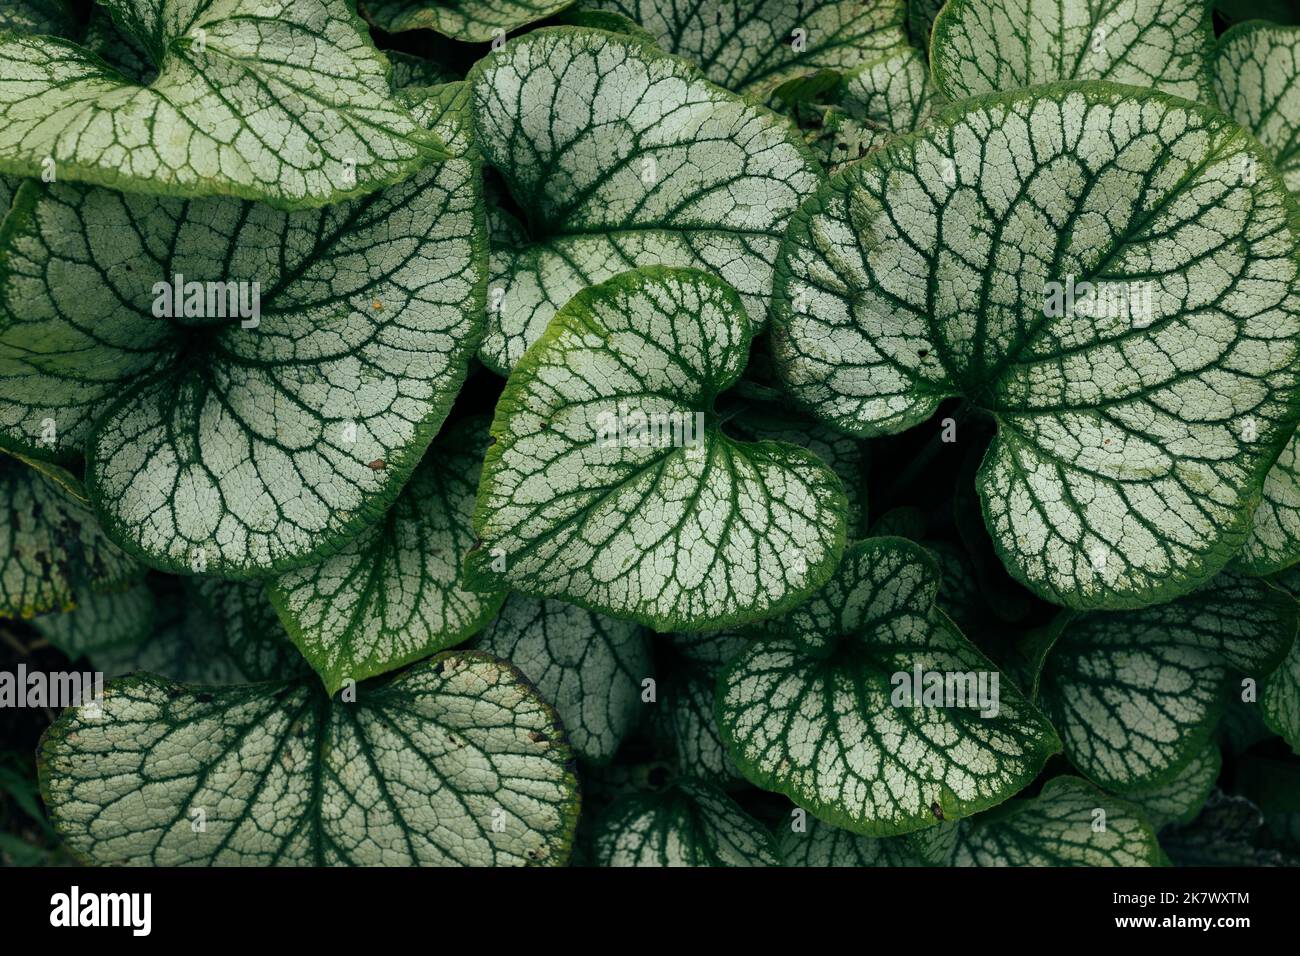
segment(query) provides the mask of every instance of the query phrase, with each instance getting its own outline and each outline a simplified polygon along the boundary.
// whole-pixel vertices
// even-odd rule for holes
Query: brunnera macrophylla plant
[[[0,0],[0,647],[34,649],[109,680],[47,721],[19,721],[3,748],[39,790],[48,843],[24,851],[109,865],[1092,866],[1283,862],[1300,859],[1300,445],[1300,28],[1254,20],[1226,27],[1196,0],[1030,1],[662,0],[228,0]],[[33,697],[4,657],[0,714],[21,713]]]

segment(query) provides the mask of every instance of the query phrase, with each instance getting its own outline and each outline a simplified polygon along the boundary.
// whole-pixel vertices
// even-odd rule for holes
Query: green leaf
[[[1234,675],[1239,671],[1257,679],[1271,672],[1287,651],[1297,630],[1297,606],[1291,599],[1258,580],[1224,575],[1205,588],[1173,603],[1123,613],[1096,613],[1064,618],[1058,624],[1059,636],[1048,654],[1039,685],[1039,702],[1061,735],[1067,757],[1087,777],[1102,786],[1123,791],[1166,783],[1203,751],[1222,716]]]
[[[389,94],[388,61],[375,49],[350,0],[232,0],[219,4],[179,0],[102,0],[123,34],[148,54],[158,76],[145,86],[123,75],[91,51],[63,39],[17,35],[0,36],[0,172],[37,176],[50,157],[60,179],[83,181],[127,191],[189,197],[223,195],[262,200],[288,208],[317,206],[399,181],[442,153],[437,136],[417,123]]]
[[[455,82],[460,79],[453,71],[430,59],[396,51],[390,50],[386,52],[391,64],[390,84],[395,91],[407,88],[419,88]]]
[[[454,400],[481,332],[485,290],[485,237],[477,163],[457,158],[422,170],[402,185],[335,207],[289,213],[232,199],[180,200],[128,195],[93,187],[28,182],[4,226],[9,241],[0,261],[0,429],[4,443],[37,456],[69,456],[86,446],[88,491],[114,540],[159,569],[237,577],[277,572],[317,562],[374,522],[395,499]],[[229,318],[213,315],[160,318],[177,274],[194,283],[227,283],[249,307],[256,289],[260,307]],[[464,114],[436,96],[426,103],[422,119],[456,140]]]
[[[102,593],[89,592],[76,597],[74,609],[40,616],[31,621],[37,632],[71,660],[87,657],[97,659],[100,652],[122,647],[133,647],[147,640],[154,631],[155,608],[152,593],[146,584],[138,583],[125,590]]]
[[[913,867],[934,865],[919,852],[914,842],[914,835],[888,838],[865,837],[810,818],[803,821],[804,830],[796,830],[792,825],[782,822],[776,834],[777,852],[785,867]]]
[[[533,683],[541,697],[554,705],[577,755],[598,764],[610,761],[625,736],[635,727],[646,705],[641,701],[642,681],[654,674],[653,662],[643,629],[635,624],[598,615],[562,601],[550,600],[539,601],[516,594],[508,598],[499,616],[483,632],[473,646],[512,663]]]
[[[734,634],[676,634],[655,636],[657,672],[656,700],[652,706],[649,732],[653,738],[671,749],[678,773],[724,787],[744,779],[728,754],[720,732],[714,706],[717,681],[724,666],[740,654],[748,644],[744,638]]]
[[[1300,864],[1300,859],[1287,860],[1279,850],[1261,845],[1266,837],[1264,815],[1249,799],[1215,790],[1201,813],[1192,823],[1166,829],[1161,836],[1161,844],[1175,865],[1191,867],[1231,867],[1295,865]]]
[[[322,563],[292,571],[274,580],[269,595],[291,638],[333,694],[349,680],[358,682],[456,645],[478,632],[499,611],[506,592],[482,594],[461,588],[461,557],[474,543],[472,519],[481,460],[486,447],[487,421],[476,417],[456,425],[434,441],[393,506],[376,523],[353,538],[339,552]]]
[[[777,249],[789,217],[821,179],[814,160],[787,122],[711,84],[685,62],[637,39],[599,31],[557,28],[531,32],[484,59],[471,72],[476,130],[488,163],[498,170],[527,222],[512,224],[502,212],[494,220],[488,330],[479,357],[497,372],[508,372],[575,292],[642,264],[690,266],[714,272],[739,290],[753,320],[765,322]]]
[[[1126,790],[1120,795],[1139,809],[1156,830],[1173,823],[1188,823],[1200,813],[1213,789],[1221,768],[1222,758],[1217,744],[1209,743],[1166,783],[1147,788]]]
[[[844,76],[837,104],[856,119],[892,133],[908,133],[920,128],[940,101],[930,83],[923,56],[916,49],[904,46],[893,49],[866,63]]]
[[[69,36],[76,30],[76,21],[66,0],[6,0],[0,7],[0,31],[58,36]]]
[[[206,616],[214,622],[218,631],[220,651],[235,662],[242,677],[251,682],[289,679],[306,673],[309,666],[290,642],[264,587],[258,582],[228,581],[210,577],[190,579],[182,623],[177,622],[178,629],[183,631],[196,626]],[[183,682],[193,682],[193,679],[142,666],[142,669]]]
[[[742,407],[734,414],[724,416],[724,431],[741,440],[750,442],[771,441],[799,445],[811,451],[830,467],[840,479],[847,501],[847,534],[851,539],[862,536],[867,513],[867,449],[865,444],[852,437],[835,431],[785,405],[746,403],[742,401]]]
[[[510,666],[481,654],[448,651],[380,685],[363,687],[355,704],[331,702],[312,680],[201,691],[149,676],[129,677],[106,686],[102,720],[66,710],[45,735],[40,750],[41,789],[54,824],[72,850],[89,861],[110,865],[494,865],[566,862],[579,806],[572,760],[553,713]]]
[[[214,578],[196,579],[154,578],[151,583],[154,594],[150,631],[139,641],[89,648],[91,664],[111,678],[142,672],[181,683],[220,686],[252,682],[286,680],[308,672],[308,666],[290,642],[260,584],[222,581]]]
[[[1260,700],[1264,719],[1267,725],[1283,738],[1293,751],[1300,754],[1300,642],[1297,642],[1277,670],[1265,680]]]
[[[1104,80],[1158,90],[1190,100],[1214,103],[1211,76],[1214,35],[1208,5],[1200,0],[1081,0],[1065,4],[1047,0],[949,0],[934,22],[930,48],[934,80],[940,91],[952,99],[1067,80]]]
[[[589,29],[598,29],[635,38],[657,46],[657,41],[654,35],[648,30],[624,14],[608,10],[590,9],[574,6],[570,6],[553,16],[550,20],[557,25],[565,25]]]
[[[1050,780],[1035,799],[1013,801],[995,811],[964,823],[953,864],[961,866],[1071,866],[1114,867],[1155,866],[1160,864],[1160,848],[1153,830],[1135,806],[1100,792],[1081,779],[1065,776]]]
[[[924,56],[914,48],[903,46],[890,51],[850,72],[842,78],[835,104],[826,111],[820,128],[811,137],[810,144],[828,170],[835,171],[885,145],[897,135],[915,131],[923,126],[939,102],[930,82]]]
[[[482,543],[466,560],[468,586],[490,589],[509,587],[537,596],[565,598],[590,609],[638,621],[659,631],[715,629],[761,618],[795,604],[828,578],[844,546],[846,503],[839,480],[812,451],[772,442],[744,443],[728,438],[712,420],[715,397],[737,380],[745,360],[753,329],[736,292],[713,276],[690,269],[646,268],[615,277],[574,297],[516,367],[498,402],[473,525]]]
[[[1269,740],[1276,735],[1264,722],[1257,701],[1242,700],[1241,695],[1231,695],[1216,737],[1231,754],[1241,755],[1262,741]]]
[[[784,793],[819,819],[867,836],[894,836],[960,818],[1001,803],[1031,782],[1060,744],[1049,724],[935,606],[940,574],[933,558],[920,546],[900,538],[870,538],[849,547],[833,579],[808,602],[779,620],[764,623],[765,631],[781,635],[756,642],[722,674],[717,691],[718,720],[730,753],[747,778],[761,788]]]
[[[906,25],[909,42],[928,54],[934,21],[944,5],[944,0],[907,0],[907,18]]]
[[[724,793],[709,785],[682,779],[659,793],[629,795],[618,800],[602,814],[595,832],[595,853],[597,865],[605,867],[657,867],[680,866],[736,867],[781,865],[769,833]]]
[[[1222,109],[1264,144],[1288,188],[1294,191],[1300,190],[1300,71],[1300,27],[1253,21],[1235,26],[1219,37],[1215,75],[1217,100]]]
[[[363,11],[368,19],[381,29],[389,32],[428,29],[453,39],[468,42],[485,42],[547,17],[571,5],[575,0],[362,0]]]
[[[866,4],[852,0],[702,0],[690,3],[668,3],[661,0],[590,0],[588,6],[619,12],[645,27],[666,51],[696,62],[713,83],[758,99],[783,82],[824,69],[846,71],[872,58],[872,54],[906,42],[904,0],[875,0]]]
[[[88,508],[47,475],[11,457],[0,455],[0,617],[31,617],[51,611],[64,611],[74,606],[76,596],[91,592],[123,589],[140,574],[140,567],[107,538],[98,521]]]
[[[1249,535],[1230,566],[1247,574],[1266,575],[1294,566],[1300,559],[1300,438],[1294,436],[1286,444],[1263,482],[1260,502],[1255,511]]]
[[[793,396],[827,423],[863,437],[898,432],[926,420],[946,397],[961,396],[995,420],[998,430],[976,480],[989,533],[1011,575],[1049,601],[1076,608],[1141,606],[1187,593],[1223,567],[1245,540],[1263,477],[1296,424],[1300,334],[1296,204],[1265,166],[1249,181],[1240,171],[1263,156],[1256,143],[1219,114],[1164,96],[1091,83],[982,98],[949,108],[923,133],[902,139],[837,175],[794,217],[779,261],[773,302],[774,354]]]

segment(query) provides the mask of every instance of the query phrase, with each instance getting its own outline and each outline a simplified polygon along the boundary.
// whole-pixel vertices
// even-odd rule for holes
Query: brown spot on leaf
[[[533,742],[538,743],[544,742],[548,739],[546,735],[537,731],[529,732],[529,737]]]
[[[377,299],[372,301],[372,309],[376,311],[383,311],[383,303]]]
[[[368,467],[372,470],[377,471],[381,471],[386,469],[386,462],[382,458],[378,458],[368,463]]]
[[[933,802],[930,809],[936,818],[941,821],[944,820],[943,810],[938,802]]]

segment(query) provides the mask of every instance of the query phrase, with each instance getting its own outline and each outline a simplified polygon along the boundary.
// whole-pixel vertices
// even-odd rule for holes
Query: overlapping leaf
[[[1266,678],[1262,685],[1259,701],[1263,718],[1269,728],[1282,737],[1295,752],[1300,753],[1300,638],[1298,638],[1275,671]],[[1280,586],[1294,599],[1300,596],[1300,571],[1294,568],[1275,579],[1274,583]]]
[[[714,272],[739,290],[754,322],[765,321],[777,248],[789,217],[820,180],[813,158],[784,121],[713,85],[686,64],[640,40],[599,31],[558,28],[530,32],[479,63],[471,73],[477,134],[488,162],[500,172],[525,221],[515,222],[502,210],[494,218],[488,328],[480,358],[498,372],[507,372],[543,331],[556,311],[583,288],[640,265],[692,266]]]
[[[1218,746],[1212,743],[1207,745],[1167,782],[1154,786],[1123,791],[1122,797],[1139,808],[1147,820],[1157,829],[1169,824],[1190,822],[1200,813],[1213,790],[1221,768],[1222,758]]]
[[[1159,95],[1087,83],[979,99],[951,108],[923,133],[883,149],[833,178],[794,219],[778,268],[773,310],[777,364],[795,396],[825,421],[863,436],[899,431],[926,419],[944,398],[956,395],[991,413],[999,428],[977,478],[988,530],[1011,574],[1048,600],[1078,608],[1139,606],[1188,592],[1223,567],[1245,540],[1263,476],[1295,426],[1300,310],[1296,207],[1278,178],[1261,165],[1257,177],[1243,178],[1242,168],[1263,158],[1256,144],[1220,115]]]
[[[1219,106],[1263,143],[1289,190],[1300,189],[1300,67],[1300,28],[1253,22],[1235,26],[1220,38],[1217,53],[1216,90]],[[1270,574],[1300,562],[1300,443],[1293,437],[1267,476],[1250,536],[1236,559],[1236,566],[1251,573]],[[1243,176],[1252,177],[1258,173],[1251,164],[1243,168]]]
[[[268,206],[224,198],[185,202],[80,186],[28,182],[4,226],[7,246],[0,257],[0,442],[36,454],[69,456],[85,445],[90,495],[114,539],[159,568],[245,576],[311,564],[372,523],[396,497],[455,398],[482,329],[485,240],[477,164],[460,157],[420,171],[411,180],[365,198],[319,210],[281,213]],[[457,142],[462,115],[446,96],[433,96],[422,106],[423,120]]]
[[[429,29],[453,39],[471,42],[489,41],[535,21],[543,19],[571,5],[573,0],[426,0],[362,0],[363,10],[369,20],[387,32]]]
[[[682,780],[657,793],[632,795],[622,798],[605,811],[598,822],[595,837],[595,857],[599,866],[615,867],[696,866],[721,867],[780,865],[770,834],[719,789],[695,781]]]
[[[1294,191],[1300,188],[1300,26],[1283,26],[1257,21],[1236,25],[1219,38],[1215,74],[1215,88],[1218,103],[1230,116],[1256,136],[1266,147],[1288,187]]]
[[[179,0],[102,0],[123,34],[147,53],[158,75],[145,86],[123,75],[92,52],[63,39],[24,35],[0,36],[0,172],[37,175],[49,157],[60,177],[132,191],[181,196],[225,195],[264,200],[287,207],[316,206],[400,180],[441,153],[438,138],[390,97],[387,62],[371,43],[349,0],[231,0],[218,4]]]
[[[87,650],[92,664],[111,678],[143,672],[180,683],[202,685],[237,685],[253,682],[286,680],[310,672],[307,664],[289,640],[260,584],[249,582],[228,582],[213,578],[189,578],[183,584],[172,578],[150,578],[151,604],[135,612],[148,611],[148,618],[134,622],[134,627],[149,626],[142,639],[103,644],[101,634]],[[67,616],[75,618],[80,608]]]
[[[1076,777],[1060,777],[1050,780],[1035,799],[1018,799],[962,825],[953,865],[966,866],[1060,866],[1128,867],[1160,865],[1160,847],[1151,827],[1133,805],[1100,792]]]
[[[75,19],[66,0],[6,0],[0,7],[0,31],[8,31],[56,36],[69,36],[75,28]]]
[[[1039,685],[1039,702],[1061,735],[1068,758],[1084,775],[1104,787],[1125,791],[1166,783],[1202,752],[1222,716],[1233,674],[1241,672],[1258,680],[1272,671],[1290,648],[1297,626],[1297,608],[1293,600],[1258,580],[1223,575],[1206,588],[1172,603],[1118,614],[1095,613],[1062,620],[1057,641],[1048,654]]]
[[[542,697],[554,705],[577,755],[600,764],[611,759],[624,737],[635,727],[646,705],[641,698],[643,681],[653,676],[653,664],[643,628],[635,624],[605,617],[561,601],[534,599],[515,594],[508,599],[500,613],[473,645],[479,649],[511,662],[532,682]]]
[[[657,692],[648,729],[651,736],[671,752],[678,772],[724,788],[744,779],[728,754],[720,733],[714,707],[718,677],[725,666],[746,648],[746,639],[734,634],[675,634],[657,636],[654,643],[657,667]]]
[[[430,659],[380,686],[364,688],[354,704],[329,701],[314,680],[202,691],[144,675],[109,683],[100,719],[68,709],[50,729],[41,745],[41,786],[52,820],[73,851],[98,864],[217,865],[562,865],[569,856],[579,802],[571,757],[553,713],[511,667],[484,655],[450,651]]]
[[[34,468],[6,455],[0,455],[0,617],[25,617],[72,608],[78,596],[91,592],[123,589],[140,574],[140,567],[108,539],[91,510],[51,478]]]
[[[591,7],[619,12],[648,29],[665,50],[694,61],[713,82],[751,97],[760,97],[784,81],[823,69],[847,71],[872,58],[872,54],[905,42],[905,0],[874,0],[866,4],[852,0],[629,0],[592,0]]]
[[[912,835],[888,838],[865,837],[808,817],[800,830],[784,823],[778,829],[776,839],[778,854],[786,867],[913,867],[935,865],[918,850]]]
[[[822,820],[867,836],[894,836],[960,818],[1001,803],[1028,784],[1060,745],[1049,724],[935,606],[940,573],[932,558],[919,546],[900,538],[869,538],[850,547],[833,579],[807,603],[763,628],[778,636],[758,641],[723,673],[718,686],[718,720],[730,753],[746,777],[762,788],[783,792]],[[935,680],[942,693],[931,696],[928,688]]]
[[[480,467],[487,436],[487,420],[478,417],[459,424],[433,442],[392,508],[323,563],[291,571],[275,580],[270,597],[294,642],[318,673],[332,694],[348,680],[360,681],[461,643],[480,630],[497,612],[505,598],[504,592],[481,594],[460,587],[461,559],[474,543],[472,517]]]
[[[937,104],[937,98],[929,80],[928,70],[922,53],[910,47],[898,47],[859,67],[844,76],[834,105],[826,110],[820,126],[811,139],[811,144],[829,170],[835,171],[888,143],[895,135],[912,132],[921,127]]]
[[[154,634],[155,608],[153,596],[148,586],[141,581],[125,589],[102,593],[90,592],[76,596],[74,609],[38,616],[31,622],[38,633],[74,661],[86,657],[98,664],[99,652],[138,646]]]
[[[1211,68],[1214,40],[1208,5],[1200,0],[1075,0],[1066,4],[1050,0],[949,0],[934,22],[931,44],[932,70],[938,89],[952,99],[1067,80],[1104,80],[1155,89],[1188,99],[1212,103]]]

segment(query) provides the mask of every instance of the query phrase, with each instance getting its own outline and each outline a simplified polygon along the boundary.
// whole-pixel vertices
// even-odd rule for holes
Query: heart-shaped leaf
[[[653,676],[654,666],[643,628],[633,623],[608,618],[561,601],[534,599],[512,594],[497,617],[474,643],[476,648],[513,663],[533,684],[541,696],[554,705],[576,753],[586,760],[604,764],[613,757],[624,737],[634,728],[646,706],[642,701],[643,681]]]
[[[1202,751],[1222,716],[1233,674],[1241,672],[1258,680],[1273,671],[1290,647],[1297,628],[1297,604],[1260,580],[1224,575],[1204,588],[1177,601],[1136,611],[1065,616],[1057,624],[1058,636],[1047,657],[1039,683],[1039,702],[1061,735],[1066,755],[1085,776],[1106,788],[1124,791],[1167,782]]]
[[[1067,80],[1104,80],[1160,90],[1189,100],[1214,101],[1210,78],[1214,36],[1208,5],[1200,0],[1074,0],[1066,5],[1052,0],[949,0],[934,22],[931,46],[933,75],[939,90],[952,99]]]
[[[91,510],[67,492],[56,480],[17,459],[0,454],[0,618],[32,616],[72,608],[78,596],[96,591],[122,590],[142,572],[139,566],[107,538]]]
[[[821,179],[815,161],[786,122],[711,84],[687,64],[638,39],[599,31],[558,28],[534,31],[484,59],[471,72],[476,130],[486,159],[500,173],[526,222],[510,224],[503,212],[494,221],[488,329],[480,356],[489,367],[505,373],[541,334],[556,311],[581,289],[639,265],[695,266],[716,273],[739,290],[754,321],[765,321],[776,251],[789,217]]]
[[[963,817],[1003,802],[1031,782],[1060,744],[1048,723],[935,606],[939,569],[925,549],[901,538],[876,537],[851,545],[831,581],[807,603],[762,627],[776,636],[758,641],[727,668],[718,683],[717,716],[730,753],[746,777],[762,788],[782,792],[823,821],[869,836],[894,836]]]
[[[218,4],[176,0],[102,0],[124,36],[147,54],[156,73],[149,83],[128,78],[91,51],[61,38],[21,35],[0,35],[0,171],[35,176],[52,167],[58,177],[131,191],[186,197],[224,195],[263,200],[288,208],[317,206],[401,180],[442,153],[438,137],[390,96],[387,60],[375,49],[349,0],[231,0]]]
[[[657,0],[593,0],[587,5],[623,14],[645,27],[664,49],[695,62],[714,83],[751,97],[761,97],[783,82],[821,70],[849,71],[879,52],[907,41],[903,27],[907,8],[904,0],[875,0],[866,4],[853,0],[700,0],[690,3],[668,3]]]
[[[631,795],[621,798],[604,812],[595,826],[595,857],[599,867],[660,867],[679,866],[740,867],[781,865],[770,834],[723,792],[707,784],[683,779],[656,793]]]
[[[395,498],[441,423],[464,377],[482,328],[486,253],[477,162],[458,158],[422,170],[405,183],[340,206],[288,213],[234,199],[178,200],[123,194],[96,187],[28,182],[4,226],[8,241],[0,260],[0,427],[6,443],[37,455],[70,455],[86,445],[88,490],[111,535],[136,555],[162,569],[244,576],[282,571],[318,561],[375,521]],[[464,114],[431,96],[421,118],[455,139]]]
[[[506,33],[551,15],[571,5],[573,0],[429,0],[362,0],[362,11],[368,19],[382,30],[389,32],[428,29],[453,39],[468,42],[483,42],[503,38]]]
[[[778,268],[773,313],[777,364],[794,395],[824,421],[862,436],[896,432],[927,419],[945,397],[960,396],[992,417],[999,429],[976,478],[990,535],[1011,575],[1050,601],[1078,608],[1141,606],[1187,593],[1223,567],[1245,540],[1264,475],[1295,426],[1300,355],[1300,263],[1295,205],[1252,141],[1220,115],[1168,97],[1092,83],[983,98],[950,108],[924,132],[891,145],[834,177],[793,220]]]
[[[992,812],[963,823],[954,860],[957,866],[1066,866],[1127,867],[1160,865],[1161,855],[1154,831],[1133,805],[1100,792],[1082,780],[1069,776],[1050,779],[1036,798],[1015,800]]]
[[[462,555],[473,545],[472,516],[480,466],[487,439],[487,420],[478,417],[460,423],[434,441],[393,506],[379,520],[322,563],[292,571],[274,580],[269,596],[295,644],[313,666],[332,695],[348,680],[359,682],[461,643],[476,633],[498,612],[506,593],[485,594],[464,590],[460,585]]]
[[[571,757],[553,713],[510,666],[479,653],[445,652],[378,686],[363,686],[355,703],[330,702],[315,680],[199,690],[145,675],[109,683],[99,719],[70,708],[52,725],[41,744],[41,787],[53,823],[74,852],[94,863],[117,865],[489,865],[565,863],[572,841],[579,803]]]
[[[846,500],[838,479],[812,451],[773,442],[745,443],[731,439],[712,419],[715,396],[737,381],[754,331],[735,290],[710,275],[691,269],[645,268],[621,275],[577,294],[515,368],[498,403],[473,522],[482,544],[466,558],[468,584],[491,590],[510,587],[538,596],[561,597],[594,610],[638,621],[659,631],[712,629],[762,618],[796,603],[826,580],[843,550]]]

